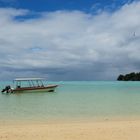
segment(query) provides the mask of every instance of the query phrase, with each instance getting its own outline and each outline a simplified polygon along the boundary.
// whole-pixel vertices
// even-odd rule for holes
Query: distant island
[[[133,72],[125,75],[119,75],[117,79],[119,81],[140,81],[140,72],[137,73]]]

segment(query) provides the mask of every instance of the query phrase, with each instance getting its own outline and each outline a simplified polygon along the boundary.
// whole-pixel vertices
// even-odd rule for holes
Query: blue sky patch
[[[87,12],[96,11],[99,9],[103,9],[114,10],[118,9],[119,7],[127,3],[130,3],[134,1],[135,0],[0,0],[0,7],[11,7],[19,9],[28,9],[32,11],[40,12],[45,11],[49,11],[66,10],[78,10]]]

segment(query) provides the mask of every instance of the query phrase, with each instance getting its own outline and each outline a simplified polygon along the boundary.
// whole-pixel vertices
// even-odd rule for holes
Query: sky
[[[140,72],[140,0],[60,0],[0,0],[0,73],[0,80],[8,80],[20,77],[44,77],[51,81],[71,81],[112,80],[116,80],[119,74],[123,74],[133,72]]]

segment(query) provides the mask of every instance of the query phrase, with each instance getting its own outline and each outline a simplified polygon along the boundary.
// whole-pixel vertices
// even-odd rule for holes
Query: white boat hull
[[[17,88],[11,88],[11,86],[9,85],[5,86],[4,90],[3,88],[1,92],[4,93],[14,93],[29,92],[53,92],[58,85],[48,85],[46,86],[44,85],[42,80],[44,79],[41,78],[18,78],[14,80],[16,84],[15,87]],[[21,82],[27,82],[28,84],[28,86],[26,87],[22,87],[23,83]]]
[[[27,92],[54,92],[56,87],[58,86],[56,85],[49,85],[51,86],[41,87],[32,87],[18,88],[13,90],[13,93],[18,93],[25,92],[29,93]]]

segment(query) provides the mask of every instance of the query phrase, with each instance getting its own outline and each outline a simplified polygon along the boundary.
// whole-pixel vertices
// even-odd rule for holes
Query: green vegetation
[[[138,73],[133,72],[125,75],[119,75],[117,79],[119,81],[140,81],[140,72]]]

